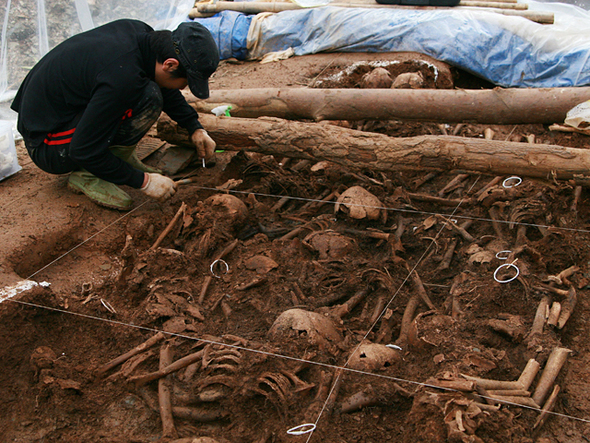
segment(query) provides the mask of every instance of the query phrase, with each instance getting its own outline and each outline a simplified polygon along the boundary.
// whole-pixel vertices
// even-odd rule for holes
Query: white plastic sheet
[[[248,37],[249,58],[260,59],[266,54],[292,48],[296,56],[324,52],[416,52],[428,55],[486,79],[495,84],[506,87],[564,87],[590,85],[590,14],[581,8],[564,4],[541,4],[530,1],[530,9],[554,12],[555,25],[543,25],[524,18],[474,9],[441,9],[435,10],[343,8],[331,7],[285,11],[267,16],[260,20],[253,20]]]

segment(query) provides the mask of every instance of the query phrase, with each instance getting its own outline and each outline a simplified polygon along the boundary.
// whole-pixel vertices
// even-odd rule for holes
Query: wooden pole
[[[228,90],[212,90],[208,100],[200,101],[186,91],[185,97],[199,112],[211,114],[212,109],[222,104],[232,106],[231,117],[255,118],[265,116],[296,120],[309,119],[317,121],[328,120],[390,120],[459,123],[463,122],[500,125],[517,124],[551,124],[564,121],[568,112],[577,105],[590,99],[590,87],[560,88],[497,88],[489,90],[430,89],[351,89],[289,88],[268,88]]]
[[[291,2],[277,2],[273,1],[267,2],[259,2],[255,1],[249,2],[219,1],[215,3],[196,3],[196,10],[201,13],[217,13],[226,10],[241,12],[249,14],[255,14],[265,12],[280,12],[290,10],[308,9]],[[529,5],[521,3],[494,1],[460,0],[458,6],[493,8],[504,9],[527,10]],[[344,1],[342,2],[334,2],[325,6],[335,7],[376,9],[380,8],[395,9],[400,9],[398,5],[375,4],[359,2]]]
[[[572,180],[579,185],[590,186],[590,150],[543,144],[533,144],[451,136],[422,136],[406,138],[394,138],[381,134],[364,132],[331,125],[287,121],[273,118],[248,119],[202,115],[200,121],[217,144],[220,149],[255,152],[282,157],[302,158],[315,161],[328,160],[353,169],[360,165],[381,171],[420,170],[424,172],[445,170],[478,172],[493,175],[512,175],[545,179]],[[187,131],[179,127],[163,113],[157,124],[158,136],[169,143],[179,145],[190,145]]]
[[[457,6],[450,8],[420,6],[419,10],[439,10],[444,9],[473,11],[480,10],[503,14],[510,10],[509,15],[517,15],[542,24],[554,24],[554,14],[536,11],[528,11],[528,4],[500,0],[485,1],[461,0]],[[308,9],[291,2],[259,2],[255,1],[251,2],[219,1],[215,3],[204,2],[196,4],[194,8],[189,12],[189,17],[194,18],[211,16],[221,11],[228,10],[251,14],[256,14],[266,12],[274,13],[291,10]],[[332,3],[328,6],[332,7],[373,9],[377,8],[400,9],[418,9],[414,6],[394,5],[375,4],[356,1],[350,2],[341,1]]]

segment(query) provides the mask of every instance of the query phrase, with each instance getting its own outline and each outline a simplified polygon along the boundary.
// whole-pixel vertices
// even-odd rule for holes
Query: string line
[[[252,353],[317,366],[329,369],[346,371],[355,374],[374,377],[402,383],[406,383],[422,387],[430,388],[452,392],[462,392],[457,390],[422,382],[415,381],[387,375],[368,372],[356,369],[329,364],[261,350],[233,344],[229,344],[209,339],[194,337],[188,335],[158,330],[153,328],[100,317],[66,310],[10,298],[5,300],[27,306],[70,315],[92,320],[100,321],[120,326],[133,328],[144,331],[155,333],[163,333],[170,336],[213,345],[217,345]],[[541,413],[542,409],[532,407],[494,398],[482,396],[482,398],[492,400],[497,402],[533,410]],[[590,420],[561,413],[546,411],[546,413],[590,424]]]
[[[322,407],[315,422],[316,427],[323,414],[331,396],[343,371],[379,377],[385,379],[455,392],[459,391],[410,380],[352,369],[348,367],[351,360],[362,344],[386,312],[401,290],[422,261],[432,246],[431,242],[417,262],[407,275],[381,312],[347,360],[343,366],[331,365],[263,351],[187,336],[181,334],[167,333],[167,334],[198,341],[230,347],[237,349],[300,362],[317,365],[336,370],[338,374]],[[529,223],[507,221],[455,215],[465,198],[462,198],[451,214],[444,214],[432,212],[347,203],[347,205],[381,210],[424,215],[436,215],[478,221],[503,223],[508,224],[586,233],[590,233],[590,230],[559,227]],[[292,196],[283,196],[264,193],[233,190],[221,190],[214,188],[195,185],[197,189],[219,192],[228,192],[274,198],[285,198],[299,201],[338,204],[338,202]],[[117,219],[31,275],[28,279],[33,277],[122,220],[145,205],[147,200],[135,208]],[[156,332],[161,332],[155,329],[129,324],[123,322],[106,319],[25,302],[9,299],[11,301],[43,309],[53,310],[55,311],[134,328]],[[550,414],[584,422],[590,423],[590,420],[559,413],[546,411]],[[505,401],[499,402],[535,410],[539,409]],[[440,237],[444,227],[443,225],[435,236],[435,240]],[[481,177],[481,174],[470,188],[470,192]],[[309,434],[307,441],[311,440],[315,427]],[[8,204],[11,204],[23,197],[20,197]],[[194,171],[190,171],[185,177],[190,175]]]
[[[406,284],[408,280],[422,262],[424,258],[431,248],[434,242],[431,242],[409,272],[388,302],[384,307],[377,318],[366,332],[363,338],[352,352],[343,366],[343,368],[347,368],[352,358],[359,350],[363,343],[387,311],[401,290]],[[315,423],[315,427],[310,431],[307,442],[309,442],[318,424],[320,419],[326,408],[329,400],[333,391],[338,384],[338,380],[342,374],[338,373],[336,380],[332,384],[332,386]],[[443,224],[437,233],[434,239],[435,241],[441,234],[445,227]],[[463,200],[461,200],[453,212],[453,214],[458,211],[459,207]],[[471,190],[476,184],[480,177],[479,175],[477,179],[473,184]]]
[[[448,217],[452,216],[458,219],[487,222],[496,222],[509,225],[534,227],[583,233],[590,233],[590,230],[554,226],[522,222],[499,220],[479,217],[460,215],[455,215],[454,212],[450,214],[440,213],[436,212],[422,211],[408,209],[369,205],[347,202],[346,205],[373,209],[378,209],[387,211],[409,213],[419,215],[438,215]],[[332,201],[292,196],[284,196],[264,193],[244,191],[234,190],[222,190],[215,188],[202,186],[191,184],[198,189],[225,193],[250,194],[256,196],[282,199],[283,198],[299,201],[329,204],[345,204]],[[460,204],[465,200],[464,198],[458,203]]]

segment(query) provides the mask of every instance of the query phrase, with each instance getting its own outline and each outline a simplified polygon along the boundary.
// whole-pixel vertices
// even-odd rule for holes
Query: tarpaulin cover
[[[473,9],[455,9],[424,10],[377,8],[372,9],[327,7],[285,11],[274,14],[266,14],[263,19],[253,21],[247,45],[249,59],[258,59],[269,53],[293,49],[296,56],[324,52],[416,52],[428,55],[479,76],[497,85],[507,87],[565,87],[590,85],[590,17],[586,10],[570,5],[526,2],[537,10],[555,12],[555,25],[545,25],[520,17]],[[209,27],[212,20],[229,20],[230,14],[225,11],[212,18],[197,20]],[[239,46],[231,37],[231,48]],[[243,35],[243,29],[236,25],[236,29]],[[222,53],[232,53],[229,49],[222,49]],[[232,11],[231,20],[235,20],[236,13]]]
[[[212,34],[219,48],[221,59],[235,58],[239,60],[244,60],[247,56],[247,38],[251,20],[253,16],[240,13],[233,11],[224,11],[212,17],[204,20],[198,19]]]

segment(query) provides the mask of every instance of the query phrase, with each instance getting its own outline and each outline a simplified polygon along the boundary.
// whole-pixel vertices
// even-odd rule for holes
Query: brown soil
[[[67,190],[67,176],[51,176],[34,167],[20,142],[16,145],[23,170],[0,183],[0,280],[2,288],[26,279],[50,284],[22,292],[0,304],[0,402],[0,442],[147,442],[210,437],[219,442],[364,442],[581,442],[590,440],[590,358],[588,338],[590,260],[588,226],[590,198],[584,189],[578,199],[571,183],[525,180],[516,188],[497,186],[480,193],[495,177],[469,174],[451,191],[444,187],[458,175],[446,171],[428,179],[424,172],[387,174],[364,169],[344,170],[340,166],[242,153],[219,153],[216,164],[205,169],[194,163],[176,176],[194,175],[195,183],[180,187],[176,195],[164,204],[148,200],[139,191],[129,190],[137,204],[128,214],[102,208]],[[529,390],[534,398],[550,353],[558,347],[572,350],[555,382],[560,388],[553,412],[541,426],[533,428],[540,412],[512,402],[486,406],[486,393],[434,387],[465,379],[459,374],[515,382],[531,358],[541,367]],[[299,87],[334,78],[334,55],[317,55],[291,59],[267,65],[249,62],[223,63],[213,79],[212,88]],[[487,126],[397,122],[351,122],[352,127],[401,137],[445,132],[481,138]],[[541,125],[491,126],[497,140],[525,141],[532,134],[538,142],[586,149],[586,135],[552,132]],[[374,218],[355,219],[333,204],[316,201],[359,185],[379,199],[383,208]],[[578,299],[564,328],[545,325],[540,333],[530,333],[538,306],[547,295],[566,310],[573,290]],[[141,378],[156,371],[169,350],[174,361],[192,354],[193,363],[160,380]],[[164,330],[165,340],[106,371],[104,365]],[[511,249],[509,261],[519,268],[519,277],[505,284],[494,281],[494,273],[505,261],[495,253]],[[171,392],[174,430],[161,417],[157,392],[167,386]],[[409,197],[408,192],[466,201],[464,205],[444,206]],[[180,221],[156,248],[151,248],[183,204],[187,204]],[[464,73],[454,72],[455,85],[489,87]],[[444,225],[440,213],[465,226],[473,241]],[[312,434],[292,435],[286,431],[307,422],[318,425]],[[416,319],[407,327],[403,313],[414,304]],[[238,184],[227,194],[214,190],[232,179]],[[560,281],[556,276],[573,265],[579,267]],[[449,267],[441,266],[454,244],[454,252]],[[367,341],[392,347],[358,348]],[[230,205],[226,202],[212,198],[229,194]],[[363,56],[350,55],[350,66]],[[498,272],[500,281],[514,276]],[[367,72],[364,68],[351,71],[360,76]],[[222,261],[215,261],[229,245]],[[426,294],[430,307],[418,296]]]

